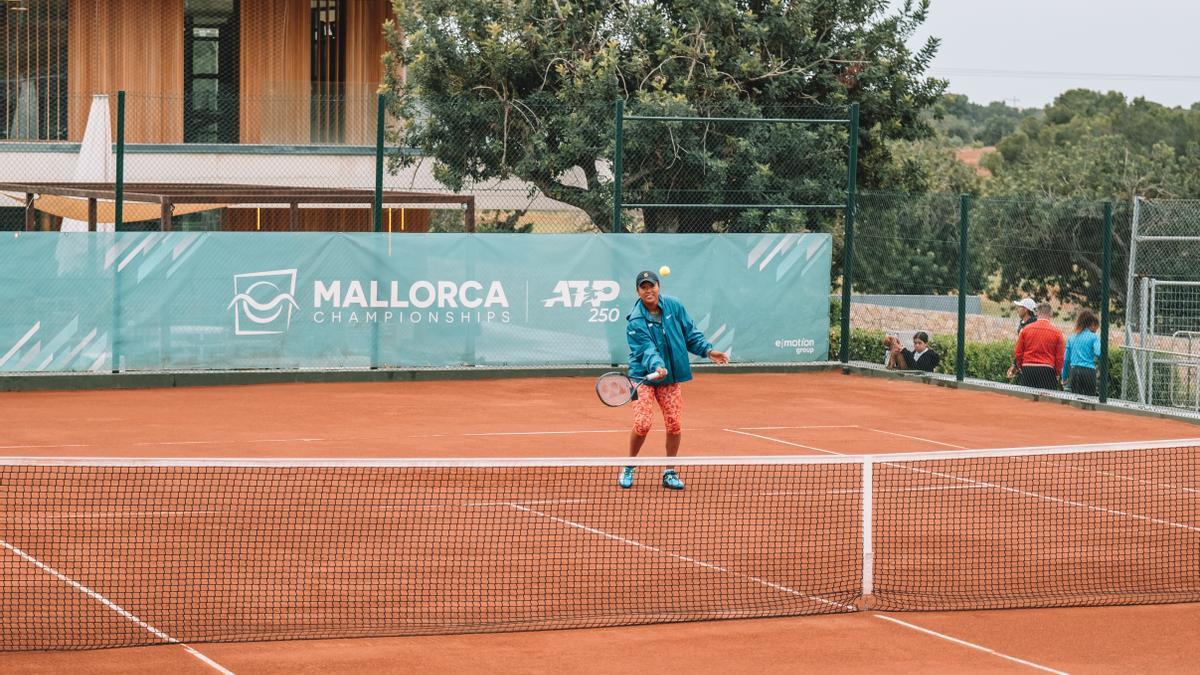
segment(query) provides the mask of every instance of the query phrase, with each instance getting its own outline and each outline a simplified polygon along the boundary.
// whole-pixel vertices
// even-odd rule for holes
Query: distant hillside
[[[955,151],[955,159],[973,168],[979,176],[988,177],[992,175],[990,171],[981,165],[981,161],[984,156],[997,150],[994,146],[988,146],[986,147],[963,147]]]
[[[1002,102],[994,102],[984,105],[971,102],[964,94],[945,94],[942,99],[929,114],[930,122],[939,134],[950,139],[956,139],[961,146],[979,143],[986,146],[993,146],[1006,136],[1016,131],[1023,119],[1042,114],[1039,109],[1021,109],[1009,106]]]

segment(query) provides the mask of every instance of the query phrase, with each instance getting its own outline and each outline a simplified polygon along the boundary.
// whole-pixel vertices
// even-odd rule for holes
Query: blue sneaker
[[[676,473],[674,469],[668,469],[664,471],[662,482],[663,486],[672,490],[682,490],[686,487],[683,482]]]
[[[619,481],[619,486],[623,489],[627,489],[631,488],[633,484],[635,466],[627,466],[623,468]]]

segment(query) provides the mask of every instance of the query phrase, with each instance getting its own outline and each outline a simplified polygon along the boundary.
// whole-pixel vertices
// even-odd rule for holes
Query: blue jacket
[[[639,298],[627,317],[627,341],[630,347],[629,372],[631,377],[640,378],[662,366],[668,371],[667,376],[650,384],[661,385],[690,381],[692,376],[688,352],[704,358],[714,347],[695,326],[681,302],[673,297],[660,295],[659,299],[660,319],[653,319]]]
[[[1068,339],[1066,345],[1062,379],[1067,380],[1071,367],[1078,367],[1096,369],[1096,361],[1100,356],[1100,340],[1096,333],[1089,329],[1085,329]]]

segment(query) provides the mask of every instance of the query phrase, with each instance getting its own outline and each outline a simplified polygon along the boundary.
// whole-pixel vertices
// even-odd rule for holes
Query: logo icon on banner
[[[287,269],[234,275],[234,296],[227,309],[234,309],[235,335],[263,335],[282,334],[290,328],[293,310],[300,309],[294,297],[296,287],[297,269]]]
[[[612,280],[559,280],[553,290],[554,296],[543,300],[543,305],[548,308],[558,305],[568,308],[576,308],[585,306],[598,307],[603,304],[618,299],[620,292],[620,284]]]

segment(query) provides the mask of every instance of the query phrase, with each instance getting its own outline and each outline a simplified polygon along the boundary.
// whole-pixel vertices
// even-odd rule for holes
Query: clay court
[[[689,489],[671,494],[656,485],[651,466],[627,494],[615,488],[616,467],[543,467],[524,488],[493,476],[471,476],[471,506],[496,506],[481,522],[519,535],[503,546],[479,549],[453,513],[433,522],[458,547],[422,549],[403,564],[394,584],[417,583],[435,606],[484,572],[495,601],[460,615],[508,622],[505,632],[348,638],[329,630],[313,641],[208,642],[79,651],[25,651],[0,653],[0,669],[25,672],[226,671],[240,673],[316,671],[617,672],[652,669],[700,672],[919,671],[1183,672],[1200,660],[1200,643],[1193,636],[1200,608],[1165,587],[1104,598],[1128,606],[1043,608],[1102,596],[1108,579],[1164,580],[1193,600],[1198,583],[1200,470],[1194,445],[1156,454],[1146,462],[1115,452],[1085,470],[1052,462],[997,461],[982,479],[953,464],[916,470],[895,459],[875,473],[878,514],[902,513],[909,494],[936,494],[941,510],[876,523],[877,579],[958,590],[961,596],[930,597],[903,584],[879,590],[879,600],[856,612],[862,559],[837,548],[840,538],[857,531],[860,477],[842,473],[848,456],[1185,439],[1200,436],[1191,423],[1023,400],[1009,395],[833,372],[790,374],[720,374],[702,371],[685,389],[684,457],[815,456],[830,464],[680,466]],[[302,384],[174,389],[0,394],[0,454],[15,457],[208,458],[620,458],[624,452],[631,410],[606,408],[596,400],[592,377],[354,384]],[[119,555],[154,518],[138,518],[98,538],[79,506],[49,491],[43,502],[10,506],[1,540],[21,538],[23,556],[0,550],[0,598],[35,642],[37,621],[66,616],[105,617],[74,628],[130,643],[157,641],[154,634],[262,640],[254,619],[269,621],[272,609],[291,606],[303,576],[270,579],[250,568],[241,573],[262,609],[261,617],[211,615],[204,626],[184,617],[204,614],[181,597],[141,598],[121,575],[151,574],[174,559],[167,552],[132,562]],[[396,518],[360,520],[344,503],[294,501],[295,484],[253,485],[253,476],[229,467],[188,487],[216,491],[247,483],[239,510],[290,519],[263,537],[334,528],[350,550],[370,540],[412,540],[414,532]],[[1020,530],[1022,513],[1053,513],[1056,540],[1079,552],[1067,577],[1029,566],[1030,594],[993,605],[1025,608],[980,610],[994,590],[987,572],[1030,564],[1006,543],[1043,541]],[[433,495],[423,508],[436,511],[465,498],[450,467],[433,467],[413,479],[379,488],[377,506],[410,493]],[[905,550],[918,537],[956,534],[955,516],[987,500],[996,511],[977,532],[977,549]],[[825,533],[760,554],[758,530],[774,517]],[[321,611],[360,624],[397,617],[363,597],[345,596]],[[1100,559],[1088,553],[1088,541],[1117,521],[1136,556]],[[603,615],[615,594],[630,604],[650,605],[641,618],[530,618],[575,612],[589,602]],[[456,561],[490,561],[442,580],[421,582],[422,566],[440,555]],[[687,598],[687,612],[673,613],[658,581],[721,593]],[[118,499],[130,476],[116,470],[88,483],[98,499]],[[61,521],[105,574],[70,567]],[[1135,473],[1154,495],[1131,508],[1115,501]],[[156,513],[208,507],[165,493],[142,509]],[[539,575],[565,595],[521,596],[527,579]],[[931,556],[953,571],[960,554],[964,573],[933,580],[925,570]],[[953,611],[882,611],[915,604],[962,607]],[[199,518],[209,530],[238,528],[236,521]],[[661,456],[661,424],[642,454]],[[72,517],[31,524],[40,510]],[[653,515],[687,524],[686,528],[665,528]],[[601,576],[596,556],[614,561]],[[346,494],[360,494],[369,483],[355,483]],[[91,596],[77,588],[87,574]],[[1055,592],[1037,598],[1038,584]],[[192,549],[204,557],[202,536]]]

